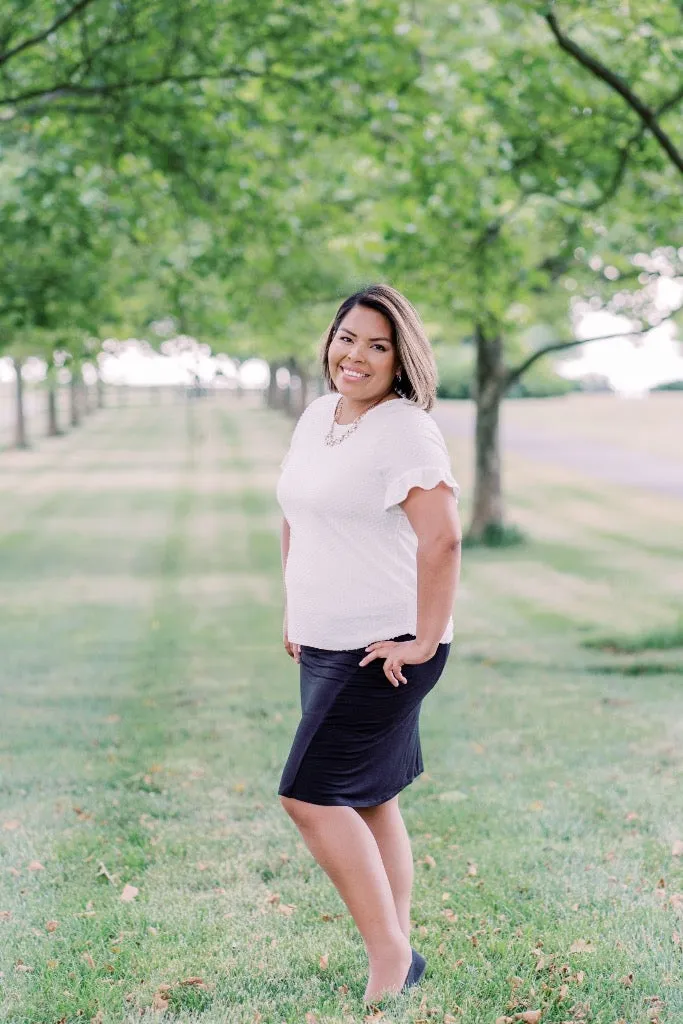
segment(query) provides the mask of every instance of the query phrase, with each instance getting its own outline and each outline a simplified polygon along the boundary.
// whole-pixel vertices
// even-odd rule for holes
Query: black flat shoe
[[[416,950],[411,947],[412,951],[412,961],[403,986],[401,990],[403,992],[419,983],[425,971],[426,965],[426,960]]]

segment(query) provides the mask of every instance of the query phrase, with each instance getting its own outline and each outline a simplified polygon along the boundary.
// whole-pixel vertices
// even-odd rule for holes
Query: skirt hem
[[[282,796],[321,806],[335,806],[366,807],[377,806],[390,800],[409,786],[423,773],[424,769],[417,773],[397,789],[382,797],[369,800],[360,800],[354,801],[347,797],[343,797],[326,801],[314,800],[299,796],[292,793],[284,793],[278,792],[278,796]]]

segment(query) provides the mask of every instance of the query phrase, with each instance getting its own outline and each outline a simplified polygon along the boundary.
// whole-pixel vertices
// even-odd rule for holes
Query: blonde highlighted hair
[[[408,400],[428,412],[432,409],[436,398],[438,375],[435,359],[418,312],[406,297],[389,285],[375,284],[355,293],[342,302],[324,337],[321,351],[322,373],[330,391],[337,391],[330,374],[328,363],[328,353],[331,342],[344,318],[351,309],[358,305],[372,309],[384,315],[391,325],[393,343],[395,347],[401,371],[401,380],[395,384],[395,390]]]

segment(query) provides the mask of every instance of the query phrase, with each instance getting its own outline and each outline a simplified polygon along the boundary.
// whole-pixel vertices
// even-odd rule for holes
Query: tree
[[[544,353],[561,351],[578,343],[565,337],[571,297],[584,291],[609,304],[640,277],[631,256],[666,244],[681,208],[679,183],[654,136],[643,129],[600,79],[588,77],[570,61],[559,64],[548,44],[552,37],[534,4],[479,4],[477,8],[421,6],[403,28],[419,52],[423,70],[419,86],[401,95],[378,95],[376,103],[394,110],[394,123],[378,122],[370,150],[374,164],[362,183],[352,171],[348,187],[357,192],[356,208],[371,208],[370,221],[383,242],[382,274],[427,307],[429,318],[447,324],[452,336],[470,336],[476,345],[476,476],[473,515],[468,534],[470,540],[496,539],[506,535],[500,471],[499,418],[501,401],[508,390]],[[636,18],[590,10],[590,32],[621,38],[620,54],[638,81],[641,74],[650,93],[649,108],[663,113],[679,132],[682,118],[672,121],[680,96],[668,83],[668,62],[645,61]],[[674,18],[656,18],[661,6],[649,5],[649,48],[656,30],[674,42]],[[524,333],[539,322],[554,339],[537,351],[524,351]],[[586,5],[573,4],[574,16],[588,17]]]

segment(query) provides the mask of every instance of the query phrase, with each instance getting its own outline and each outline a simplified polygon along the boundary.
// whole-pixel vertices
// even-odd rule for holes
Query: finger
[[[401,670],[401,665],[393,665],[392,670],[396,678],[401,682],[405,684],[407,681]]]
[[[399,685],[393,674],[392,670],[388,662],[385,662],[384,667],[384,673],[387,678],[391,684],[395,687]]]
[[[374,651],[365,656],[359,663],[359,667],[363,667],[368,664],[372,661],[382,656],[381,652],[377,651]]]

